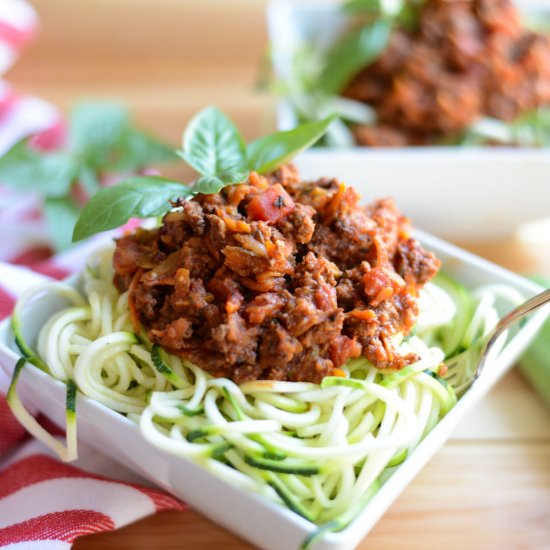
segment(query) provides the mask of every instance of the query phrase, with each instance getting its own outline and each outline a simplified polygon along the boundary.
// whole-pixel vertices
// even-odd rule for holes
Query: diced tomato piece
[[[295,207],[295,203],[285,190],[280,184],[276,184],[269,187],[262,193],[253,197],[248,205],[247,210],[248,215],[252,220],[259,221],[265,221],[274,224],[286,217],[289,213],[293,211]]]

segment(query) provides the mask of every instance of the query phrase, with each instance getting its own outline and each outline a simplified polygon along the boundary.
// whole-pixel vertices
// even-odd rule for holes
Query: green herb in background
[[[78,241],[94,234],[121,226],[131,218],[147,218],[161,215],[173,208],[171,202],[191,197],[199,193],[212,194],[219,192],[225,186],[243,182],[252,170],[263,174],[272,171],[321,138],[336,117],[329,117],[321,121],[301,125],[292,130],[275,133],[246,144],[239,131],[227,116],[215,107],[209,107],[198,113],[190,122],[183,136],[183,149],[176,153],[188,164],[199,173],[199,177],[189,185],[157,176],[144,176],[131,178],[113,187],[104,188],[97,192],[83,210],[74,229],[73,240]]]
[[[362,69],[368,66],[378,59],[388,45],[391,32],[391,21],[382,19],[354,30],[341,39],[327,54],[322,72],[319,79],[319,86],[329,95],[337,94],[342,91],[354,76]]]
[[[335,95],[328,95],[318,85],[319,74],[323,66],[322,56],[320,51],[304,46],[297,51],[292,61],[291,76],[283,80],[274,78],[271,73],[271,81],[263,74],[263,88],[283,97],[291,104],[298,123],[318,121],[333,115],[337,117],[322,138],[317,142],[316,146],[347,147],[354,145],[353,136],[346,123],[361,124],[373,124],[376,120],[376,114],[373,108],[361,102]]]
[[[319,85],[328,95],[341,93],[354,76],[377,60],[383,53],[388,46],[393,29],[402,28],[411,31],[417,29],[420,10],[425,0],[347,0],[342,5],[342,11],[350,16],[350,31],[334,44],[326,53],[323,70],[319,77]]]
[[[162,142],[134,127],[126,109],[114,103],[81,103],[75,107],[70,117],[67,144],[63,149],[52,152],[40,151],[32,147],[28,138],[19,142],[0,158],[0,182],[21,191],[34,191],[42,197],[44,213],[50,236],[57,250],[62,250],[70,244],[72,232],[82,207],[75,196],[78,187],[89,197],[95,194],[101,187],[103,176],[127,172],[137,172],[156,163],[172,161],[177,158],[173,150]]]

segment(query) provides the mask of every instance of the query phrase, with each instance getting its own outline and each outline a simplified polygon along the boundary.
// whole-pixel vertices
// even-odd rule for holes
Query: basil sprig
[[[342,6],[342,11],[350,17],[351,29],[327,51],[322,72],[320,73],[318,85],[325,93],[330,95],[339,94],[360,70],[369,66],[379,59],[388,46],[393,29],[397,28],[413,31],[418,27],[418,22],[421,10],[425,0],[346,0]]]
[[[70,245],[72,232],[80,212],[80,206],[75,199],[75,188],[79,187],[85,195],[92,196],[99,188],[103,175],[124,172],[136,172],[158,162],[174,160],[176,156],[170,147],[134,127],[126,109],[116,104],[87,102],[77,105],[70,116],[67,144],[60,151],[40,151],[26,138],[15,145],[0,158],[0,182],[22,191],[34,191],[42,197],[46,223],[53,242],[58,251]]]
[[[190,122],[183,136],[183,149],[176,153],[200,175],[189,185],[156,176],[134,177],[115,186],[99,190],[82,211],[74,230],[73,241],[78,241],[100,232],[116,228],[124,224],[131,218],[147,218],[160,215],[172,209],[171,203],[182,198],[189,198],[197,194],[216,194],[226,186],[243,182],[248,178],[250,171],[264,173],[272,171],[321,138],[336,117],[332,116],[320,121],[301,125],[290,131],[280,131],[252,142],[247,145],[238,129],[226,115],[215,107],[208,107],[197,114]]]
[[[218,109],[211,107],[203,110],[191,120],[183,136],[183,150],[180,155],[187,163],[199,173],[205,176],[212,176],[236,171],[244,165],[246,154],[246,145],[239,131],[228,117]]]
[[[325,60],[325,64],[320,76],[319,85],[324,92],[331,95],[340,93],[356,74],[362,69],[368,66],[379,58],[386,48],[389,42],[392,28],[392,22],[386,19],[379,19],[370,24],[355,29],[341,39],[328,53]]]

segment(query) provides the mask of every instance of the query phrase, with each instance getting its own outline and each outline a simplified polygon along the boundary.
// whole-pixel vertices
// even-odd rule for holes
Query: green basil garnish
[[[192,191],[190,187],[158,176],[143,176],[129,179],[112,187],[101,189],[85,206],[74,228],[73,240],[77,241],[99,232],[116,228],[124,224],[131,218],[145,218],[157,216],[163,214],[170,209],[170,202],[189,195]]]
[[[182,158],[202,176],[215,176],[219,174],[242,170],[245,166],[245,143],[239,131],[227,116],[215,107],[208,107],[192,118],[184,134]]]
[[[379,19],[371,24],[357,29],[348,34],[329,51],[325,60],[325,64],[319,80],[319,85],[325,93],[331,95],[340,93],[356,74],[379,58],[389,43],[392,27],[391,22],[385,19]]]
[[[245,181],[251,171],[264,173],[272,171],[321,138],[336,117],[332,116],[318,122],[304,124],[292,130],[277,132],[246,145],[240,133],[227,116],[215,107],[208,107],[197,114],[191,121],[184,134],[183,141],[183,150],[176,153],[201,175],[189,185],[159,177],[134,177],[115,186],[103,188],[96,193],[82,211],[73,234],[73,241],[78,241],[99,232],[116,228],[124,224],[131,218],[146,218],[164,214],[172,208],[171,202],[184,198],[189,198],[199,193],[212,194],[220,192],[224,187]]]
[[[320,137],[324,135],[331,123],[335,120],[336,116],[330,116],[320,121],[307,123],[298,126],[292,130],[277,132],[269,136],[264,137],[250,143],[247,148],[247,155],[248,167],[252,170],[262,173],[271,171],[288,161],[302,150],[307,148],[314,144]]]

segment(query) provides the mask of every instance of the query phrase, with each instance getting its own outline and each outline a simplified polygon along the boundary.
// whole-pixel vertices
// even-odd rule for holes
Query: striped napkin
[[[28,436],[11,414],[4,397],[9,381],[0,368],[0,548],[54,550],[71,547],[72,542],[79,536],[118,528],[164,509],[185,509],[185,505],[176,499],[147,485],[145,480],[79,441],[79,459],[71,465],[62,463],[42,444]],[[93,243],[73,248],[68,252],[53,258],[40,212],[38,198],[0,186],[0,320],[9,315],[17,297],[27,288],[50,278],[60,279],[81,267]],[[60,142],[63,132],[63,122],[56,108],[39,99],[17,94],[9,84],[0,79],[0,156],[21,138],[32,135],[40,147],[51,148]],[[0,0],[0,75],[12,65],[20,48],[34,35],[37,25],[36,12],[23,0]],[[63,437],[63,433],[46,419],[39,419],[53,433]]]

